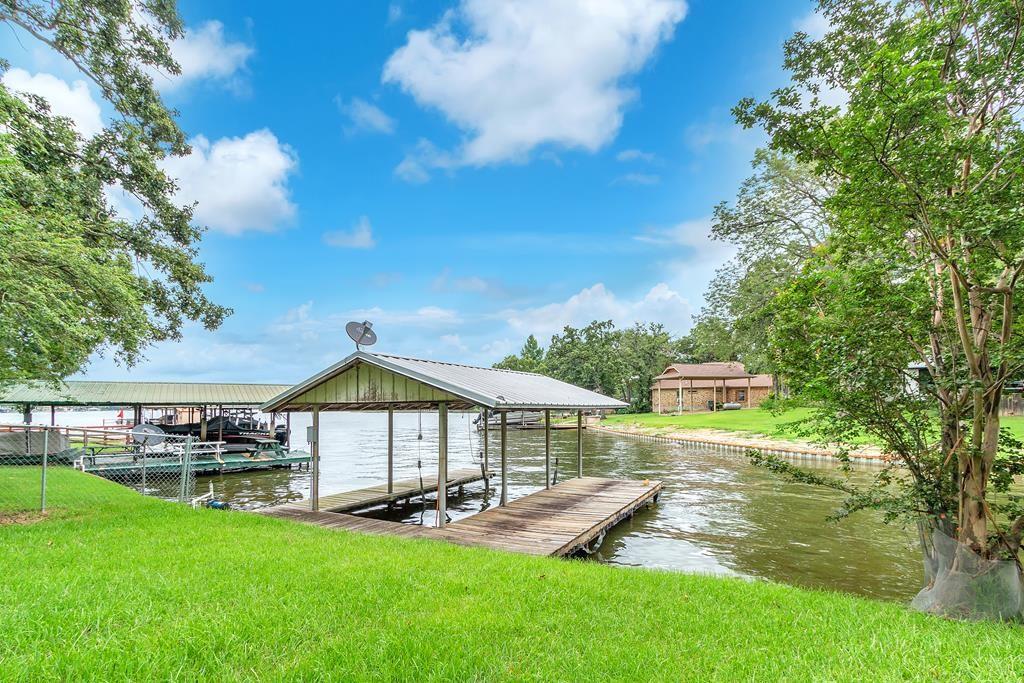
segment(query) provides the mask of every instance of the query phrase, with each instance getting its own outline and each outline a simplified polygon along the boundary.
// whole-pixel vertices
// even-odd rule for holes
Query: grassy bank
[[[781,439],[798,440],[797,429],[793,424],[810,416],[810,408],[794,408],[778,414],[755,408],[727,411],[692,413],[677,415],[661,415],[653,413],[611,415],[602,423],[610,427],[627,426],[653,430],[685,430],[714,429],[749,434],[757,434]],[[1001,424],[1019,439],[1024,440],[1024,416],[1006,416],[1001,419]]]
[[[1008,625],[952,623],[911,613],[899,605],[762,583],[603,566],[593,563],[532,558],[424,541],[371,537],[307,527],[239,512],[196,511],[148,498],[86,475],[64,472],[54,486],[78,488],[76,499],[104,502],[65,510],[45,522],[0,526],[0,634],[0,680],[156,679],[444,679],[449,680],[736,679],[1012,679],[1024,668],[1024,630]]]

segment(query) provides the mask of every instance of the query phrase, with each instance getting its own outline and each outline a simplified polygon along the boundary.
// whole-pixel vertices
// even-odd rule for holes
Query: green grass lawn
[[[314,528],[240,512],[201,511],[142,497],[108,482],[66,470],[51,479],[54,489],[77,491],[71,499],[94,501],[38,523],[0,526],[0,680],[251,680],[255,679],[530,680],[910,680],[1015,680],[1024,668],[1024,631],[1020,626],[950,622],[910,612],[900,605],[766,583],[605,566],[590,562],[533,558],[427,541],[365,536]]]
[[[754,408],[728,411],[691,413],[679,415],[659,415],[654,413],[609,415],[602,423],[608,426],[633,426],[655,430],[715,429],[744,433],[758,434],[785,439],[798,439],[791,423],[806,419],[812,413],[810,408],[794,408],[778,414],[765,410]],[[1019,439],[1024,440],[1024,416],[1004,416],[1000,423]]]

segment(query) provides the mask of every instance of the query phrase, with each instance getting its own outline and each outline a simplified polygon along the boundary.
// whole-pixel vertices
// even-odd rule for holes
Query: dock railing
[[[219,458],[224,444],[217,442],[196,442],[194,437],[159,434],[155,435],[123,429],[60,427],[32,425],[0,426],[0,516],[104,505],[116,498],[109,484],[98,480],[105,479],[130,488],[141,494],[186,503],[193,499],[195,488],[194,456]]]

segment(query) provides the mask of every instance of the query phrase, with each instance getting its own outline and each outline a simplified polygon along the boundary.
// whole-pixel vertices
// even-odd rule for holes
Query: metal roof
[[[87,381],[69,380],[57,386],[39,381],[17,383],[6,386],[0,385],[0,404],[15,404],[81,406],[121,406],[139,404],[146,406],[257,406],[288,389],[290,385],[272,384],[146,382],[122,381]]]
[[[477,406],[493,409],[535,410],[610,409],[626,407],[626,403],[574,385],[540,374],[481,367],[362,351],[357,351],[341,361],[264,403],[261,407],[264,411],[278,411],[303,409],[313,405],[307,402],[301,405],[292,401],[307,392],[361,363],[377,367],[464,399],[466,407]],[[319,401],[320,409],[335,410],[378,409],[387,407],[388,401],[379,399],[324,405]]]
[[[707,362],[709,363],[686,364],[670,364],[663,373],[653,379],[683,378],[724,379],[755,377],[755,375],[747,372],[744,365],[738,362]]]

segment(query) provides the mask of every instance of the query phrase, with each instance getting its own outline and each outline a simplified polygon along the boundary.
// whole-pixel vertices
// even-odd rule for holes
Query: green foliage
[[[58,3],[0,2],[0,21],[17,26],[66,57],[99,87],[120,116],[88,141],[80,137],[69,120],[52,115],[43,99],[29,95],[18,97],[0,84],[0,212],[4,218],[0,243],[0,382],[30,378],[57,380],[79,370],[93,352],[109,348],[120,361],[132,364],[150,342],[178,338],[184,320],[198,320],[212,330],[229,311],[208,301],[201,288],[210,278],[195,259],[200,230],[191,224],[192,208],[173,203],[174,186],[158,165],[165,156],[188,153],[183,136],[148,75],[155,69],[178,74],[166,42],[182,34],[174,3],[82,0]],[[135,221],[116,215],[105,196],[108,189],[120,188],[140,201],[146,214]]]
[[[650,410],[650,388],[654,379],[676,356],[671,337],[662,325],[638,323],[627,329],[617,330],[611,321],[594,321],[580,330],[567,325],[561,334],[554,335],[546,352],[541,348],[533,334],[528,337],[520,354],[508,356],[493,366],[499,368],[542,373],[622,400],[630,404],[630,412],[642,412]]]
[[[901,469],[885,468],[870,491],[851,491],[849,508],[882,507],[892,516],[925,514],[979,553],[1017,550],[1024,524],[1020,516],[1009,530],[989,523],[1001,513],[1017,513],[992,496],[1016,467],[1018,446],[1000,439],[998,405],[1004,384],[1024,368],[1024,351],[1013,310],[1021,304],[1016,282],[1024,270],[1024,140],[1020,116],[1024,102],[1024,53],[1019,39],[1024,21],[1020,4],[1011,0],[923,2],[919,0],[820,0],[819,9],[832,27],[821,41],[799,33],[786,43],[786,61],[793,82],[762,102],[746,99],[734,109],[738,122],[766,130],[772,150],[812,169],[830,190],[824,201],[828,239],[803,262],[798,275],[771,306],[774,361],[791,386],[818,406],[815,430],[840,443],[854,433],[869,433],[896,457]],[[911,361],[925,365],[931,381],[923,386],[912,381],[906,367]],[[824,88],[838,89],[849,98],[843,107],[827,104],[821,97]]]
[[[1008,625],[955,623],[912,613],[901,606],[822,590],[803,590],[766,582],[608,566],[593,562],[562,561],[434,542],[334,531],[246,513],[199,510],[142,497],[112,483],[77,472],[54,469],[53,489],[81,488],[68,498],[91,502],[39,523],[0,526],[0,553],[5,578],[0,583],[0,678],[6,681],[149,680],[607,680],[974,680],[1013,680],[1019,677],[1024,631]],[[38,496],[38,472],[21,468],[31,497]],[[957,656],[969,640],[972,656]]]

